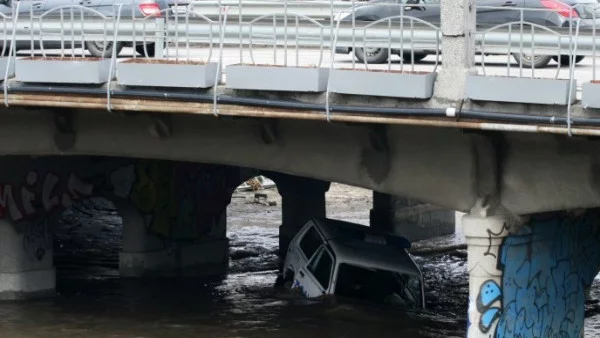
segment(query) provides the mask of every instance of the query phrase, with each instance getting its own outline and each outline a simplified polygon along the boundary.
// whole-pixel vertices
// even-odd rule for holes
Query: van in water
[[[412,308],[424,308],[424,286],[421,272],[407,251],[410,247],[410,242],[402,237],[375,231],[369,227],[330,219],[314,219],[309,221],[293,239],[287,253],[283,269],[283,281],[286,286],[300,290],[304,296],[311,298],[326,295],[332,295],[386,303]]]

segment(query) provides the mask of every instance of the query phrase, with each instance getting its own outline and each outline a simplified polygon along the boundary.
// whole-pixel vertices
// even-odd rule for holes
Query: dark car
[[[549,9],[545,11],[523,11],[523,17],[524,21],[548,27],[568,27],[573,20],[580,19],[580,29],[590,29],[594,23],[594,12],[599,9],[598,0],[566,0],[562,1],[552,0],[476,0],[478,5],[477,12],[477,22],[478,28],[489,27],[520,20],[520,11],[513,8],[532,8]],[[356,9],[354,15],[355,21],[373,21],[401,15],[402,8],[404,8],[404,16],[417,18],[440,27],[440,0],[375,0]],[[384,48],[356,48],[354,54],[361,62],[376,63],[385,63],[389,57],[389,50]],[[553,59],[558,61],[558,56],[513,54],[514,58],[524,66],[540,68],[546,66]],[[436,51],[416,50],[412,52],[412,62],[418,62],[430,54],[434,54]],[[402,54],[400,50],[392,50],[392,54],[397,54],[411,62],[411,53]],[[352,52],[351,48],[336,48],[336,53],[347,54]],[[560,63],[566,65],[570,63],[570,56],[561,56]],[[344,21],[352,21],[352,15],[348,14],[340,19]],[[574,62],[580,62],[585,57],[577,56]],[[600,28],[600,20],[596,19],[597,28]],[[595,17],[600,18],[600,14],[598,12]],[[576,6],[573,10],[568,6]]]
[[[70,16],[73,11],[74,21],[78,21],[83,12],[71,6],[83,6],[94,10],[109,18],[116,16],[119,5],[122,5],[121,12],[121,18],[129,17],[142,18],[150,16],[160,16],[162,11],[168,8],[166,0],[40,0],[12,0],[19,1],[19,18],[33,17],[37,17],[46,13],[46,17],[62,15],[66,27],[70,27]],[[112,56],[113,48],[111,41],[83,41],[84,48],[88,50],[92,56],[108,58]],[[82,42],[75,42],[73,47],[69,37],[65,37],[64,41],[43,41],[43,49],[77,48],[82,47]],[[136,41],[135,50],[142,55],[153,56],[155,52],[154,43],[150,42],[143,42],[141,38]],[[13,4],[11,0],[0,0],[0,13],[7,16],[13,16]],[[32,46],[32,40],[17,40],[15,50],[30,50]],[[133,42],[119,42],[116,47],[117,55],[123,47],[133,47]],[[33,41],[33,48],[38,50],[41,46],[40,41]],[[94,15],[90,11],[82,15],[94,20]],[[3,48],[6,55],[8,48]],[[9,31],[4,34],[10,35]],[[65,6],[63,10],[58,9]]]

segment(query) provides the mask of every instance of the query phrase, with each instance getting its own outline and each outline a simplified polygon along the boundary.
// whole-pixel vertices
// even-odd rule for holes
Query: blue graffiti
[[[493,324],[501,315],[501,308],[491,306],[497,301],[501,300],[502,294],[500,287],[496,282],[490,280],[482,284],[476,304],[479,312],[482,313],[481,319],[479,325],[480,330],[485,333],[489,332]]]
[[[500,288],[494,281],[488,281],[482,285],[477,301],[477,309],[482,314],[479,326],[482,332],[487,333],[497,320],[495,338],[513,337],[565,337],[579,338],[583,329],[584,317],[585,289],[591,285],[600,265],[600,236],[597,225],[600,221],[600,213],[595,210],[578,217],[570,217],[565,214],[555,215],[546,219],[536,218],[516,233],[506,237],[500,249],[498,261],[499,268],[503,271],[502,284]],[[496,300],[501,300],[501,308],[491,306]]]

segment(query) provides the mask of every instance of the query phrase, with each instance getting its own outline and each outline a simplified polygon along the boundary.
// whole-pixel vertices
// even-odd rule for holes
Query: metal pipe
[[[431,117],[448,119],[446,109],[381,107],[342,105],[330,105],[330,115],[338,117],[342,114],[374,114],[368,118],[385,119],[395,119],[401,117]],[[213,105],[213,94],[208,94],[189,92],[173,92],[134,90],[111,90],[112,100],[121,99],[134,100],[142,98],[167,103],[172,107],[182,107],[189,103],[207,103]],[[227,95],[220,95],[217,102],[223,105],[238,105],[246,108],[248,115],[254,114],[247,110],[248,106],[295,110],[290,116],[303,111],[317,112],[326,120],[326,116],[322,114],[326,109],[323,103],[310,103],[287,100],[275,100],[260,98],[239,97]],[[52,87],[27,85],[11,87],[7,91],[16,98],[18,94],[28,94],[28,100],[35,100],[35,93],[47,94],[58,103],[62,100],[69,102],[76,98],[56,96],[57,94],[94,96],[96,98],[80,98],[78,102],[83,103],[91,100],[98,103],[106,101],[103,88]],[[487,121],[555,125],[565,125],[568,118],[552,116],[540,116],[466,110],[455,113],[459,118],[472,119]],[[600,127],[600,118],[572,118],[572,124],[578,128],[572,128],[575,135],[575,130],[585,126],[592,127]],[[186,102],[175,102],[170,100],[178,100]],[[557,128],[568,129],[562,126]],[[28,104],[24,100],[23,105]]]

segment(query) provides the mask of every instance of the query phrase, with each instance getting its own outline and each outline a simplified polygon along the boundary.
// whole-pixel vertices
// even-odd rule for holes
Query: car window
[[[314,226],[311,226],[307,232],[305,233],[300,242],[300,249],[303,252],[308,261],[312,257],[322,243],[321,238],[318,233]]]
[[[308,269],[313,275],[318,282],[324,290],[327,290],[330,283],[333,263],[333,258],[327,250],[323,249],[319,251],[319,252],[309,264]]]

